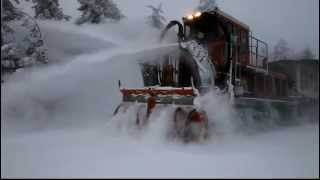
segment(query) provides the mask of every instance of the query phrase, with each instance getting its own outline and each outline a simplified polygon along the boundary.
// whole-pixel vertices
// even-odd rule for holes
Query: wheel
[[[194,141],[199,142],[197,141],[202,141],[208,138],[208,118],[206,112],[202,111],[192,110],[188,115],[186,123],[186,126],[185,137],[187,141]]]
[[[188,115],[186,111],[181,108],[177,108],[174,113],[174,135],[175,137],[184,138],[185,134],[185,128],[187,117]]]

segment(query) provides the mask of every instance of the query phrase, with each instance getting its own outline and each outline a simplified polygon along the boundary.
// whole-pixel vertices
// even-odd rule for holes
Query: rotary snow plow
[[[216,8],[215,10],[206,12],[196,12],[191,15],[182,18],[183,24],[177,21],[171,21],[162,32],[160,40],[164,37],[170,28],[178,25],[178,43],[170,46],[154,49],[150,56],[146,50],[139,60],[144,84],[144,88],[122,88],[119,80],[120,90],[123,96],[123,102],[114,110],[114,115],[121,113],[125,113],[127,108],[134,104],[139,104],[136,114],[136,126],[144,126],[148,124],[148,119],[157,107],[162,106],[170,106],[175,109],[172,118],[172,126],[174,136],[180,138],[186,142],[206,139],[209,135],[209,129],[212,128],[208,121],[208,117],[201,105],[195,103],[195,99],[213,89],[228,95],[234,106],[239,107],[238,109],[249,108],[255,108],[265,103],[274,102],[277,104],[288,104],[289,100],[288,95],[288,83],[286,75],[277,73],[268,72],[268,47],[266,43],[252,36],[249,27],[245,24]]]
[[[193,101],[196,96],[194,90],[191,88],[172,88],[168,89],[164,88],[151,88],[147,88],[135,89],[121,89],[123,96],[123,103],[116,109],[114,114],[121,113],[125,113],[127,108],[134,103],[140,104],[137,109],[136,116],[136,122],[135,122],[137,126],[147,126],[149,118],[154,109],[158,106],[167,106],[171,105],[172,107],[176,107],[173,114],[172,119],[173,124],[171,137],[177,138],[181,138],[185,141],[190,141],[197,140],[207,137],[208,124],[208,120],[205,112],[197,108],[193,103]]]
[[[124,101],[114,110],[114,115],[121,113],[126,113],[127,109],[132,106],[137,105],[138,107],[135,114],[136,118],[135,124],[140,127],[146,126],[149,122],[149,118],[156,108],[160,108],[168,106],[175,108],[172,117],[172,125],[170,137],[181,139],[187,142],[190,141],[196,141],[207,138],[208,132],[208,119],[204,110],[194,104],[194,99],[200,95],[199,91],[196,87],[199,83],[200,76],[198,71],[197,66],[192,57],[188,56],[188,52],[181,52],[178,45],[173,45],[169,47],[158,48],[156,53],[152,52],[152,55],[147,55],[149,52],[143,52],[144,59],[139,61],[145,88],[122,88],[120,80],[119,83],[120,90]]]

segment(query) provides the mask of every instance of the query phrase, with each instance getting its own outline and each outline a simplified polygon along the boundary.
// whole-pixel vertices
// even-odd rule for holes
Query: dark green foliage
[[[82,14],[80,18],[76,21],[76,24],[80,25],[84,23],[88,23],[97,24],[101,23],[103,20],[107,19],[113,21],[120,21],[124,16],[121,12],[120,10],[115,3],[111,0],[78,0],[79,4],[80,2],[80,7],[77,9],[82,12]]]
[[[158,29],[162,29],[164,26],[164,24],[166,20],[162,14],[163,14],[162,6],[161,2],[157,7],[150,5],[146,6],[152,10],[152,14],[149,16],[148,17],[148,24],[149,24],[153,27]]]
[[[2,10],[1,37],[1,72],[2,74],[10,72],[14,72],[18,69],[33,65],[37,63],[46,63],[47,59],[45,54],[46,50],[44,48],[40,30],[35,20],[27,14],[21,11],[15,7],[13,2],[9,0],[2,0]],[[23,31],[19,31],[20,35],[25,34],[24,38],[17,38],[17,34],[16,30],[17,28],[25,30]],[[14,1],[18,3],[20,1]]]
[[[33,7],[35,10],[35,18],[40,19],[60,20],[62,20],[64,19],[68,21],[71,17],[64,14],[62,10],[62,8],[60,8],[59,1],[57,0],[33,0],[31,1],[35,4]]]

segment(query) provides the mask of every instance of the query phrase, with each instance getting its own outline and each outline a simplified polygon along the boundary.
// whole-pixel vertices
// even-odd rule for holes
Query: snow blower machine
[[[142,75],[144,84],[144,88],[122,88],[119,80],[120,90],[123,96],[123,102],[114,110],[114,115],[125,112],[130,105],[137,103],[140,105],[136,113],[136,125],[140,126],[144,126],[148,123],[148,119],[158,105],[163,105],[172,106],[174,109],[172,120],[174,136],[180,138],[185,142],[194,141],[208,138],[209,129],[207,112],[194,102],[195,98],[204,94],[213,89],[216,89],[227,94],[236,101],[239,107],[243,106],[257,108],[260,101],[265,102],[269,100],[273,102],[285,102],[287,98],[288,85],[287,78],[284,74],[272,73],[268,71],[268,45],[264,42],[252,36],[248,26],[217,8],[207,12],[196,12],[188,16],[182,18],[182,24],[178,21],[172,21],[166,26],[161,35],[160,39],[163,39],[171,27],[178,26],[178,43],[158,48],[151,52],[143,51],[144,57],[148,57],[148,52],[152,58],[140,62]]]

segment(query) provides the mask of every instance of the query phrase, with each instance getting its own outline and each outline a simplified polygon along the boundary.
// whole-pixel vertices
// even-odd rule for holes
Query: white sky
[[[291,48],[297,51],[309,45],[314,53],[319,57],[319,0],[233,0],[217,0],[218,4],[221,9],[245,23],[249,25],[254,35],[270,44],[270,51],[272,47],[281,37],[287,40]],[[162,1],[165,14],[164,14],[168,21],[175,19],[181,21],[181,17],[192,11],[198,4],[199,0],[114,0],[126,16],[130,19],[138,19],[146,17],[150,14],[150,9],[146,8],[148,4],[157,5]],[[80,6],[76,0],[60,0],[66,14],[70,14],[75,18],[80,15],[77,9]]]

